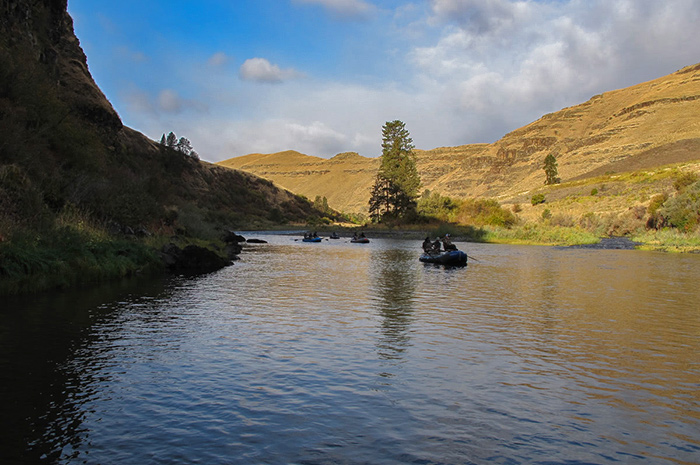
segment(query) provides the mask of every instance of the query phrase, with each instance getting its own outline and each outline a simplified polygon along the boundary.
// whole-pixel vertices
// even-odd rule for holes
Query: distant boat
[[[304,242],[321,242],[323,238],[319,237],[312,237],[308,238],[308,237],[301,240]]]
[[[357,238],[353,238],[349,241],[352,243],[369,243],[370,241],[368,238],[364,237],[361,237]]]
[[[337,233],[333,232],[329,237],[331,239],[340,239],[340,237]]]
[[[419,258],[420,261],[426,263],[432,263],[446,265],[467,265],[467,255],[465,252],[457,250],[451,250],[440,253],[424,253]]]

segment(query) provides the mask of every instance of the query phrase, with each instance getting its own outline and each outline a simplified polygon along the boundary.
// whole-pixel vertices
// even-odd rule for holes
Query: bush
[[[454,200],[449,197],[440,195],[439,193],[426,190],[418,201],[417,204],[417,213],[423,216],[437,219],[441,221],[452,221],[454,214],[458,207],[458,205]]]
[[[610,236],[624,236],[643,231],[646,227],[646,223],[644,219],[646,211],[646,207],[640,206],[631,207],[626,211],[617,215],[613,215],[609,216],[605,233]]]
[[[467,199],[460,204],[457,216],[458,222],[464,224],[472,224],[481,226],[488,225],[506,227],[510,227],[517,222],[517,218],[511,211],[504,208],[495,200],[491,199]]]
[[[694,184],[687,186],[675,196],[667,200],[658,210],[658,212],[667,224],[686,232],[694,230],[700,223],[700,181],[696,181]]]
[[[665,194],[657,194],[652,197],[646,211],[651,215],[654,215],[657,211],[664,203],[669,197]]]
[[[676,191],[680,192],[686,188],[698,182],[698,174],[694,172],[684,172],[674,179],[673,185]]]
[[[576,225],[571,215],[564,213],[557,213],[552,215],[549,222],[553,226],[559,226],[563,227],[572,228]]]
[[[531,204],[534,206],[545,202],[546,201],[545,196],[544,194],[540,193],[541,194],[536,194],[532,196],[531,200]]]

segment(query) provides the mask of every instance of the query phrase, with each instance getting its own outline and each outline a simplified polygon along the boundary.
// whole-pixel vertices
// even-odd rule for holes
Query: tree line
[[[199,161],[199,156],[197,152],[193,149],[191,142],[186,138],[182,136],[179,140],[174,132],[170,132],[167,136],[163,134],[160,141],[160,145],[171,148],[185,155],[195,159]]]

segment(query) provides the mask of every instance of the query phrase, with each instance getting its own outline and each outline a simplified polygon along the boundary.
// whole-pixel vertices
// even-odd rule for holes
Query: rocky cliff
[[[162,147],[142,134],[123,125],[118,114],[95,83],[88,69],[86,57],[74,32],[66,0],[0,0],[0,238],[11,236],[15,231],[30,228],[44,228],[68,209],[77,210],[96,222],[116,224],[124,228],[146,227],[150,230],[178,230],[200,236],[225,227],[240,228],[284,220],[303,221],[314,213],[310,203],[253,175],[230,170],[195,160],[173,150]]]
[[[5,51],[10,53],[15,59],[24,61],[26,66],[33,66],[52,81],[61,99],[69,104],[72,111],[86,120],[112,130],[122,129],[122,123],[118,115],[93,80],[88,69],[86,57],[74,32],[72,19],[67,12],[67,0],[28,1],[24,0],[0,0],[0,33],[5,39]]]

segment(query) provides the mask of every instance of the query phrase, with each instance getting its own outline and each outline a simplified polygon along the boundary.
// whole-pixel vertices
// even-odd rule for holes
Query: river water
[[[375,239],[369,244],[353,244],[344,239],[309,245],[289,236],[255,234],[270,243],[247,246],[234,266],[207,275],[132,281],[86,290],[4,299],[0,313],[0,364],[1,408],[0,463],[123,464],[685,464],[700,462],[700,255],[456,243],[471,256],[468,267],[448,268],[418,262],[420,241]]]

